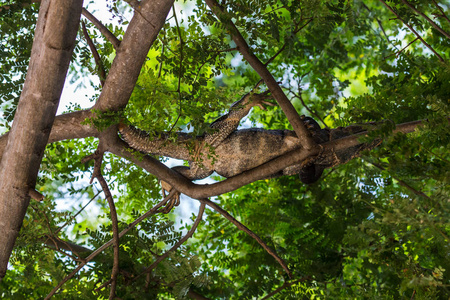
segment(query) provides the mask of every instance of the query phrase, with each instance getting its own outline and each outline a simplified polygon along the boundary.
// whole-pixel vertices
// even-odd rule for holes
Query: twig
[[[317,145],[312,138],[304,123],[301,121],[300,117],[292,104],[288,99],[277,82],[267,68],[256,56],[251,50],[247,43],[235,25],[229,17],[225,9],[215,0],[206,0],[206,3],[223,24],[227,26],[230,32],[232,40],[234,41],[237,46],[239,51],[250,65],[259,75],[264,81],[275,99],[280,106],[297,135],[302,142],[304,149],[309,150],[317,147]]]
[[[67,221],[55,231],[55,235],[56,234],[61,230],[80,214],[99,194],[103,191],[98,191],[97,194],[96,194],[89,200],[87,204],[86,204],[75,214]],[[113,181],[111,183],[115,181],[113,179]]]
[[[99,291],[107,286],[111,283],[112,279],[109,279],[98,287],[94,289],[94,291],[99,292]],[[98,280],[97,284],[99,282]]]
[[[82,30],[85,38],[93,56],[98,70],[98,74],[102,88],[104,86],[106,77],[106,73],[103,64],[96,48],[86,29],[85,23],[81,22],[82,26]]]
[[[389,55],[384,58],[386,59],[390,57],[390,56],[395,55],[398,57],[398,55],[402,52],[412,44],[420,38],[415,38],[414,40],[409,43],[404,47],[395,53]]]
[[[179,68],[178,81],[177,90],[179,101],[179,113],[174,123],[170,129],[169,132],[170,133],[176,125],[181,115],[182,111],[182,107],[181,86],[181,82],[183,71],[183,61],[184,57],[183,52],[184,42],[181,33],[176,13],[175,5],[173,5],[172,8],[173,12],[173,16],[175,21],[180,42],[180,59]]]
[[[140,274],[134,278],[133,277],[133,281],[134,281],[139,278],[143,275],[149,273],[163,260],[169,256],[171,252],[175,251],[178,248],[187,240],[193,235],[202,219],[205,207],[205,203],[201,203],[200,205],[198,214],[196,219],[191,228],[186,235],[182,238],[172,247],[162,255],[158,257],[155,261]]]
[[[424,18],[437,30],[445,36],[450,39],[450,34],[445,31],[438,25],[427,16],[423,13],[419,11],[412,5],[406,0],[402,0],[403,4],[404,3],[415,12],[422,16]]]
[[[107,242],[90,254],[84,261],[84,262],[79,264],[75,269],[55,286],[53,290],[47,295],[45,299],[49,299],[61,288],[63,284],[69,280],[82,268],[90,261],[114,243],[112,238],[111,240]],[[126,228],[120,232],[119,237],[120,238],[126,234],[132,229],[139,223],[143,220],[152,215],[158,212],[158,209],[167,203],[168,200],[175,194],[176,190],[172,189],[166,197],[160,202],[133,222],[129,224],[127,228]]]
[[[387,4],[384,0],[378,0],[381,2],[401,21],[402,21],[404,25],[408,27],[424,45],[432,51],[438,58],[441,62],[445,62],[445,60],[420,36],[416,31],[399,16],[392,7]]]
[[[292,278],[292,274],[285,262],[275,252],[275,251],[270,248],[261,238],[249,229],[244,225],[238,221],[225,210],[215,203],[207,199],[200,199],[199,201],[209,206],[219,213],[235,225],[239,229],[246,233],[254,239],[279,263],[286,272],[290,278]]]
[[[293,91],[289,88],[287,87],[283,87],[286,89],[291,93],[297,98],[300,100],[304,108],[312,115],[318,120],[319,120],[323,123],[326,128],[328,128],[328,127],[322,118],[316,113],[310,109],[308,105],[305,103],[301,93],[300,86],[300,81],[299,83],[299,90],[300,92],[298,94]]]
[[[82,14],[97,27],[100,31],[111,43],[115,49],[117,51],[120,45],[120,41],[113,33],[108,30],[106,26],[105,26],[96,18],[88,11],[84,8],[82,10]]]

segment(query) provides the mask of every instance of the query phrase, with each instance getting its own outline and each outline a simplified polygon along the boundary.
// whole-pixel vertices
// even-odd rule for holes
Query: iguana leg
[[[195,164],[192,164],[192,167],[182,166],[176,166],[171,169],[179,173],[187,178],[191,180],[196,180],[205,178],[213,173],[213,170],[207,169],[202,168]],[[173,196],[162,211],[164,213],[168,213],[174,206],[178,206],[180,203],[180,192],[176,191],[176,192]],[[163,197],[166,197],[166,191],[168,194],[172,188],[172,186],[166,182],[161,180],[161,184]]]
[[[222,116],[215,121],[209,126],[217,131],[205,135],[205,143],[213,147],[217,147],[221,142],[237,129],[242,118],[243,118],[248,114],[252,107],[257,106],[265,110],[264,105],[275,106],[271,103],[264,100],[273,98],[270,96],[268,96],[268,91],[260,94],[253,93],[251,92],[245,95],[238,101],[232,104],[228,113]]]

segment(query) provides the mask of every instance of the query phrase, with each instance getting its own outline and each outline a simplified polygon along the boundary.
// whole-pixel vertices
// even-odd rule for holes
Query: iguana
[[[258,106],[264,109],[264,105],[274,105],[264,100],[270,99],[266,92],[261,94],[249,93],[245,95],[231,106],[229,112],[215,121],[210,126],[213,131],[202,136],[194,137],[187,133],[178,132],[176,143],[167,139],[167,134],[153,135],[122,123],[118,126],[122,137],[132,148],[145,153],[185,160],[189,162],[189,166],[175,166],[174,170],[191,180],[203,179],[215,172],[227,178],[231,177],[256,167],[266,162],[302,146],[294,131],[288,130],[267,130],[259,128],[242,129],[237,130],[240,120],[248,114],[252,107]],[[345,150],[331,153],[325,153],[296,165],[289,166],[271,177],[298,174],[302,182],[309,184],[318,180],[324,169],[347,162],[359,153],[363,147],[368,147],[362,144]],[[302,119],[309,130],[316,143],[320,144],[354,134],[365,130],[360,126],[352,126],[334,129],[322,129],[313,118],[303,116]],[[189,146],[195,139],[195,147]]]

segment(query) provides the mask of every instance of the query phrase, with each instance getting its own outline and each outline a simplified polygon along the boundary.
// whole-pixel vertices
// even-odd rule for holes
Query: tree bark
[[[36,180],[42,158],[54,120],[74,46],[82,7],[83,0],[43,0],[40,8],[28,72],[20,98],[11,131],[8,136],[8,141],[0,165],[0,280],[6,275],[7,264],[26,212],[30,198],[28,194],[29,189],[35,187]]]

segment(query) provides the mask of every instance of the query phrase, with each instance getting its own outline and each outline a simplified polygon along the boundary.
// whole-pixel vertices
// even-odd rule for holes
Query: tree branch
[[[402,186],[406,188],[413,193],[418,196],[426,198],[430,200],[431,200],[431,198],[423,192],[416,189],[411,186],[404,181],[398,178],[391,174],[390,173],[388,170],[379,164],[378,163],[370,162],[372,165],[381,170],[384,171],[388,172],[392,178],[393,178]]]
[[[243,231],[258,242],[264,250],[274,258],[282,267],[286,272],[290,278],[292,278],[292,274],[288,267],[282,258],[277,255],[275,251],[268,246],[261,238],[249,229],[244,225],[238,221],[225,210],[215,203],[207,199],[199,199],[200,202],[209,206],[227,219],[232,223],[239,229]]]
[[[85,38],[93,56],[96,64],[97,66],[99,79],[102,87],[104,86],[106,77],[106,73],[103,64],[96,48],[93,42],[88,33],[84,22],[81,22],[82,26],[82,30]]]
[[[436,55],[441,62],[445,62],[445,60],[428,44],[414,29],[414,28],[405,22],[395,11],[395,10],[384,1],[382,0],[378,0],[381,2],[406,26],[413,32],[420,41]]]
[[[438,25],[427,16],[423,13],[419,11],[412,5],[406,0],[402,0],[402,2],[406,4],[408,7],[418,14],[424,18],[437,30],[445,36],[450,39],[450,34],[445,31]]]
[[[237,46],[239,51],[246,60],[259,75],[262,78],[286,116],[305,149],[308,150],[315,148],[317,146],[306,127],[301,120],[300,117],[293,106],[267,68],[253,53],[244,38],[229,17],[225,17],[227,14],[226,10],[214,0],[206,0],[206,3],[221,22],[227,26],[230,31],[232,39]]]
[[[165,22],[165,20],[173,4],[174,0],[146,0],[140,2],[139,10],[135,10],[135,13],[128,27],[109,72],[104,88],[94,108],[101,111],[118,111],[122,109],[126,106],[131,95],[144,62],[152,45]]]
[[[93,24],[97,27],[100,31],[109,41],[113,46],[116,51],[118,50],[121,42],[120,41],[111,31],[109,31],[107,27],[102,24],[99,20],[88,11],[84,8],[82,10],[83,17],[84,16]]]
[[[435,5],[440,11],[442,15],[440,16],[443,17],[450,23],[450,20],[445,13],[442,8],[442,6],[441,8],[435,0],[432,0],[432,1]]]

